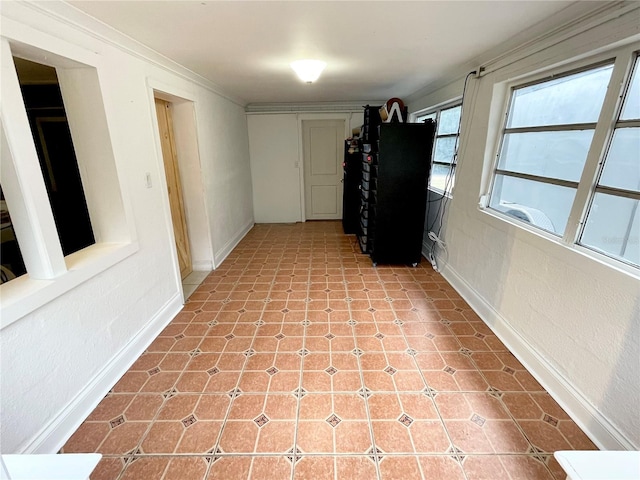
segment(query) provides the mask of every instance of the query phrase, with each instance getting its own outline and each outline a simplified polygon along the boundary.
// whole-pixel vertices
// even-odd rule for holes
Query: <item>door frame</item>
[[[306,222],[306,217],[304,167],[303,121],[316,120],[343,120],[345,127],[344,137],[345,141],[351,135],[352,129],[350,124],[353,114],[351,113],[302,113],[297,115],[298,127],[298,159],[299,175],[300,207],[300,217],[302,222]],[[342,165],[342,160],[338,159],[339,165]]]
[[[185,301],[176,248],[164,167],[160,135],[155,107],[155,97],[170,102],[175,106],[186,107],[173,110],[174,136],[178,137],[176,126],[189,131],[192,138],[185,142],[175,138],[178,164],[181,174],[186,225],[190,243],[193,269],[197,271],[211,270],[215,269],[209,217],[206,206],[202,167],[200,160],[202,154],[198,140],[199,135],[198,104],[195,95],[176,86],[147,76],[147,87],[149,102],[149,113],[151,117],[156,154],[155,172],[151,170],[152,188],[159,188],[161,192],[161,203],[171,248],[171,258],[176,286],[183,296],[183,302]],[[194,188],[184,189],[185,176]]]

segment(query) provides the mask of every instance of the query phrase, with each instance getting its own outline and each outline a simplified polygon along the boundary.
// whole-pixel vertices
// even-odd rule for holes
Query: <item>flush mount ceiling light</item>
[[[307,83],[311,83],[317,80],[327,63],[319,60],[306,59],[297,61],[291,63],[291,67],[296,73],[301,80]]]

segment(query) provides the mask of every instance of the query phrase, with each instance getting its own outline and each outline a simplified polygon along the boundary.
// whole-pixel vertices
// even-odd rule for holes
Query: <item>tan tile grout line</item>
[[[211,456],[208,454],[148,454],[147,456],[189,456],[204,457]],[[505,454],[501,454],[490,453],[486,454],[466,454],[468,455],[479,456],[486,455],[490,456],[501,455],[526,456],[535,457],[537,454],[525,454],[519,453]],[[220,441],[223,429],[226,422],[227,417],[232,405],[235,398],[233,398],[230,403],[227,412],[227,416],[223,422],[223,427],[220,432],[216,443],[216,447],[218,446]],[[132,400],[137,395],[142,395],[146,394],[153,395],[157,395],[159,392],[130,392],[132,393],[126,392],[128,394],[132,394]],[[371,428],[371,422],[370,413],[368,409],[368,403],[365,397],[365,405],[367,405],[367,412],[370,428],[370,432],[372,443],[375,442]],[[203,392],[199,393],[195,392],[182,392],[181,395],[186,395],[190,394],[195,395],[219,394],[223,393],[211,392]],[[256,392],[247,393],[247,395],[258,394],[264,394],[266,402],[266,396],[273,393],[278,393],[276,392],[270,392],[268,389],[272,380],[270,378],[269,383],[267,388],[267,392],[262,393]],[[363,388],[366,388],[362,372],[363,372],[361,365],[360,359],[358,356],[358,362],[361,381]],[[244,363],[238,379],[236,382],[236,389],[238,387],[242,374],[245,370],[248,358],[247,356]],[[257,454],[254,447],[254,454],[248,454],[246,455],[259,456],[286,456],[286,454]],[[334,449],[333,456],[369,456],[366,454],[338,454]],[[304,356],[301,362],[299,384],[299,388],[302,388],[302,379],[304,360]],[[539,391],[530,391],[525,389],[521,391],[513,391],[515,393],[544,393],[544,390]],[[422,369],[418,366],[414,356],[414,363],[417,367],[417,370],[420,374],[424,381],[425,385],[428,385],[422,373]],[[157,416],[159,412],[164,406],[168,399],[164,399],[162,404],[151,423],[155,422]],[[352,336],[354,340],[354,344],[355,344],[357,348],[357,336],[354,328],[352,325]],[[472,391],[465,392],[467,391],[459,391],[447,392],[450,393],[487,393],[485,392]],[[139,447],[148,434],[148,429],[143,435],[140,440],[136,448],[140,448]],[[305,325],[303,336],[303,348],[306,348],[306,327]],[[186,370],[186,364],[181,373],[174,383],[175,386],[182,377],[182,375]],[[486,380],[482,370],[479,369],[475,361],[471,360],[476,368],[476,370],[480,372],[483,378]],[[249,261],[244,264],[243,272],[247,270],[252,263]],[[296,420],[296,424],[298,423],[299,415],[300,403],[300,399],[298,398],[298,408]],[[510,418],[515,421],[519,428],[520,428],[516,420],[508,409],[504,408],[509,414]],[[259,330],[259,328],[254,332],[251,346],[248,348],[251,348]],[[295,432],[294,443],[294,448],[298,447],[297,446],[297,428]],[[417,453],[413,454],[408,453],[406,454],[388,454],[391,455],[407,455],[424,456]],[[431,396],[434,406],[435,406],[442,423],[444,424],[442,418],[432,397]],[[127,456],[125,455],[117,455],[109,456],[109,457],[124,458]],[[242,454],[222,454],[225,456],[242,456]],[[386,349],[382,349],[388,364],[388,358]],[[404,333],[403,334],[405,342],[408,346],[406,335],[403,329],[400,330]],[[307,295],[309,294],[310,282],[309,280],[307,283]],[[169,352],[165,352],[160,361],[164,360]],[[327,456],[327,454],[308,454],[315,456]],[[343,280],[345,278],[344,267],[343,265],[341,268],[343,276]],[[305,318],[309,310],[308,305],[305,308]],[[353,313],[349,304],[350,317],[353,318]],[[501,397],[499,400],[501,405],[505,408],[505,406],[503,401]],[[113,392],[113,395],[118,395],[125,394],[125,392],[118,393]],[[444,456],[452,456],[448,453],[438,454]],[[397,396],[399,392],[396,385],[395,395]],[[209,471],[213,462],[212,461],[207,470],[207,475]],[[292,475],[294,474],[295,462],[292,468]],[[379,475],[379,466],[376,460],[376,465]],[[311,267],[309,267],[309,271],[308,275],[311,276]],[[124,406],[124,411],[129,406],[131,402],[129,402],[125,408]],[[428,456],[439,455],[434,453],[426,455]],[[273,281],[270,287],[271,292],[273,288]],[[510,393],[511,391],[502,391],[502,393]],[[418,393],[413,391],[409,391],[406,393]],[[289,394],[292,392],[281,392],[284,394]],[[265,305],[262,310],[264,314],[264,311],[267,305]],[[333,388],[330,393],[340,393],[334,391],[333,392]],[[335,431],[334,433],[334,448],[335,446]],[[126,468],[123,469],[120,475],[121,476]],[[458,342],[457,335],[453,334]],[[495,353],[495,350],[489,350],[490,352]],[[335,407],[332,399],[332,408]],[[450,442],[453,445],[449,436],[448,432],[447,432]],[[201,401],[200,399],[194,408],[197,408],[197,404]],[[348,290],[347,285],[345,285],[345,290]],[[329,351],[331,354],[331,347],[329,347]],[[344,392],[351,394],[354,392]],[[548,465],[546,469],[550,471]],[[230,293],[236,288],[235,286]],[[384,281],[382,284],[384,289]],[[525,438],[529,439],[525,434]],[[376,322],[375,317],[374,318],[374,322]],[[392,305],[392,310],[396,311],[394,310]],[[235,322],[236,325],[239,322]],[[334,461],[334,467],[335,465],[335,459]],[[238,282],[234,283],[237,285]],[[313,392],[316,393],[321,393],[319,392]],[[177,446],[180,441],[178,441]],[[414,449],[415,451],[415,444]],[[377,328],[377,322],[376,325]],[[395,380],[394,383],[395,386]],[[264,404],[263,407],[264,410]],[[374,446],[375,449],[375,443]]]
[[[380,466],[380,459],[378,453],[378,448],[376,444],[373,428],[373,424],[368,400],[369,394],[364,378],[364,375],[361,362],[361,356],[357,355],[356,358],[359,368],[359,372],[361,385],[361,389],[366,411],[370,437],[372,444],[370,458],[373,458],[376,469],[376,473],[378,480],[382,480]],[[345,290],[347,297],[351,297],[349,285],[343,270],[343,280],[345,284]],[[354,342],[355,349],[359,349],[357,341],[357,337],[355,329],[355,325],[351,325],[351,329]],[[352,303],[349,301],[347,306],[350,320],[355,320],[352,307]],[[355,248],[359,248],[359,244],[352,247]],[[358,269],[362,273],[359,267]]]
[[[441,425],[449,442],[449,450],[453,450],[453,452],[449,452],[451,456],[455,456],[456,460],[465,479],[468,479],[468,477],[463,464],[463,460],[457,452],[457,448],[454,443],[440,410],[435,400],[432,389],[424,376],[422,370],[418,364],[416,357],[412,355],[414,363],[421,376],[424,383],[427,387],[425,392],[429,397],[436,412]],[[405,339],[405,343],[409,345],[406,334],[404,329],[400,325],[400,330],[401,330]],[[399,318],[397,310],[394,307],[392,301],[391,308],[397,318]],[[429,296],[422,287],[420,289],[428,299]],[[411,273],[412,278],[417,282],[415,275]],[[411,299],[410,302],[414,308],[416,308]],[[422,467],[419,462],[420,469]]]

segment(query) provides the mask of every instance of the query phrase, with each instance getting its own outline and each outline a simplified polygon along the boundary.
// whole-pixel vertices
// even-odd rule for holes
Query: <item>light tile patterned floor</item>
[[[95,480],[332,479],[489,479],[564,480],[565,474],[550,454],[558,449],[595,449],[594,445],[439,274],[426,262],[416,268],[383,265],[373,269],[370,258],[359,253],[355,237],[342,234],[341,222],[309,222],[304,224],[255,226],[219,268],[204,280],[180,313],[142,355],[64,446],[63,452],[100,452],[105,456],[91,478]]]

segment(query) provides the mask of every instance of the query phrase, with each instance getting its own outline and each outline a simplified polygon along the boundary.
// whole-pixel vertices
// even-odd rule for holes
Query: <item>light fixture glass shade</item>
[[[291,67],[296,73],[301,80],[307,83],[311,83],[317,80],[325,67],[327,63],[317,60],[306,59],[297,61],[291,63]]]

